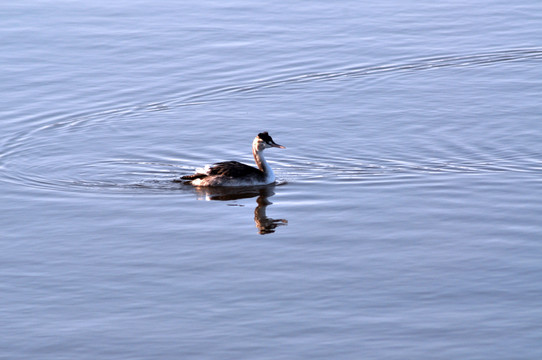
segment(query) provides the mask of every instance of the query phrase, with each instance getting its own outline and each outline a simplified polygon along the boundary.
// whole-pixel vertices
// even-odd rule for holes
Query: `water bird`
[[[252,143],[252,150],[257,168],[235,161],[228,161],[215,163],[211,166],[208,165],[203,168],[198,168],[194,174],[182,176],[181,179],[186,180],[185,183],[195,186],[244,186],[265,185],[275,183],[275,176],[270,166],[263,155],[263,151],[268,148],[279,148],[284,149],[285,147],[274,142],[271,136],[266,132],[262,132],[255,137]]]

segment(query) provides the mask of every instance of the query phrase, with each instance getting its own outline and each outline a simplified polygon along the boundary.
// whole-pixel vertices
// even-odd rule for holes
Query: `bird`
[[[284,149],[285,147],[274,142],[268,132],[262,132],[255,137],[252,143],[252,150],[257,168],[235,161],[228,161],[215,163],[211,166],[208,165],[203,168],[198,168],[194,174],[182,176],[181,179],[185,180],[185,184],[201,187],[230,186],[244,186],[267,185],[275,182],[275,176],[270,166],[263,155],[263,151],[268,148],[279,148]]]

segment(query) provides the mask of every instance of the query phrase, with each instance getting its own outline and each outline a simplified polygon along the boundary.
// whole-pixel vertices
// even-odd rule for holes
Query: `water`
[[[541,3],[535,1],[421,2],[384,1],[370,6],[355,1],[295,3],[236,1],[227,2],[123,1],[110,2],[22,1],[0,4],[0,80],[2,135],[0,139],[1,230],[0,273],[0,358],[11,359],[309,359],[538,359],[542,356],[541,307],[542,126],[540,122],[542,85]],[[171,181],[213,161],[238,160],[251,163],[250,144],[256,133],[267,130],[286,150],[269,149],[266,153],[280,182],[275,186],[228,191],[194,189]]]

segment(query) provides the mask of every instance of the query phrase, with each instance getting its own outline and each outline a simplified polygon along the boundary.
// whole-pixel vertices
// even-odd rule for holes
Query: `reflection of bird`
[[[265,192],[260,192],[260,196],[256,200],[258,204],[254,211],[254,220],[257,227],[261,235],[267,234],[274,233],[276,228],[281,225],[287,225],[288,221],[285,219],[275,219],[267,217],[266,212],[267,206],[273,204],[267,198],[271,196]]]
[[[195,174],[181,177],[182,180],[187,180],[186,183],[196,186],[239,186],[262,185],[274,183],[275,177],[273,172],[263,155],[263,151],[267,148],[285,148],[283,146],[276,144],[266,131],[257,135],[253,141],[252,146],[252,150],[256,164],[258,168],[246,165],[236,161],[232,161],[220,162],[202,169],[198,167]]]
[[[272,204],[268,199],[274,195],[274,189],[275,185],[268,185],[265,186],[231,187],[195,187],[194,190],[200,199],[220,201],[231,201],[250,198],[257,197],[256,201],[257,205],[254,210],[254,221],[259,233],[263,235],[273,233],[278,226],[288,225],[287,219],[275,219],[267,217],[266,212],[267,207]]]

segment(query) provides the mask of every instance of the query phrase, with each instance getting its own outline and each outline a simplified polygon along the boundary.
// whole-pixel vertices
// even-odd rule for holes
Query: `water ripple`
[[[169,99],[140,105],[120,105],[114,108],[95,111],[82,111],[69,114],[53,112],[46,114],[40,114],[24,122],[31,124],[5,137],[0,149],[0,174],[2,180],[31,187],[52,188],[63,191],[76,189],[80,190],[99,191],[106,189],[147,189],[170,190],[179,187],[168,182],[183,172],[189,172],[196,166],[202,165],[189,155],[178,159],[173,165],[157,156],[145,158],[143,149],[139,149],[131,156],[112,156],[81,163],[80,152],[81,139],[100,142],[104,127],[109,130],[111,140],[103,142],[108,146],[125,137],[124,126],[128,124],[137,127],[138,117],[145,112],[163,111],[176,107],[202,105],[241,93],[252,92],[299,83],[409,72],[452,67],[476,67],[516,61],[540,61],[542,57],[542,48],[514,49],[481,53],[420,58],[394,64],[357,66],[326,72],[298,74],[235,85],[194,90],[191,94],[179,94]],[[494,149],[485,150],[462,143],[454,144],[455,150],[441,148],[437,159],[416,158],[411,160],[387,158],[364,159],[346,158],[329,152],[327,157],[318,158],[298,157],[293,154],[287,160],[275,163],[276,172],[288,181],[332,181],[336,179],[363,180],[377,176],[403,174],[518,172],[542,172],[542,166],[537,154],[528,154],[511,151],[505,157]],[[91,133],[98,125],[102,128],[97,134]],[[462,154],[462,159],[457,156],[458,152]]]

